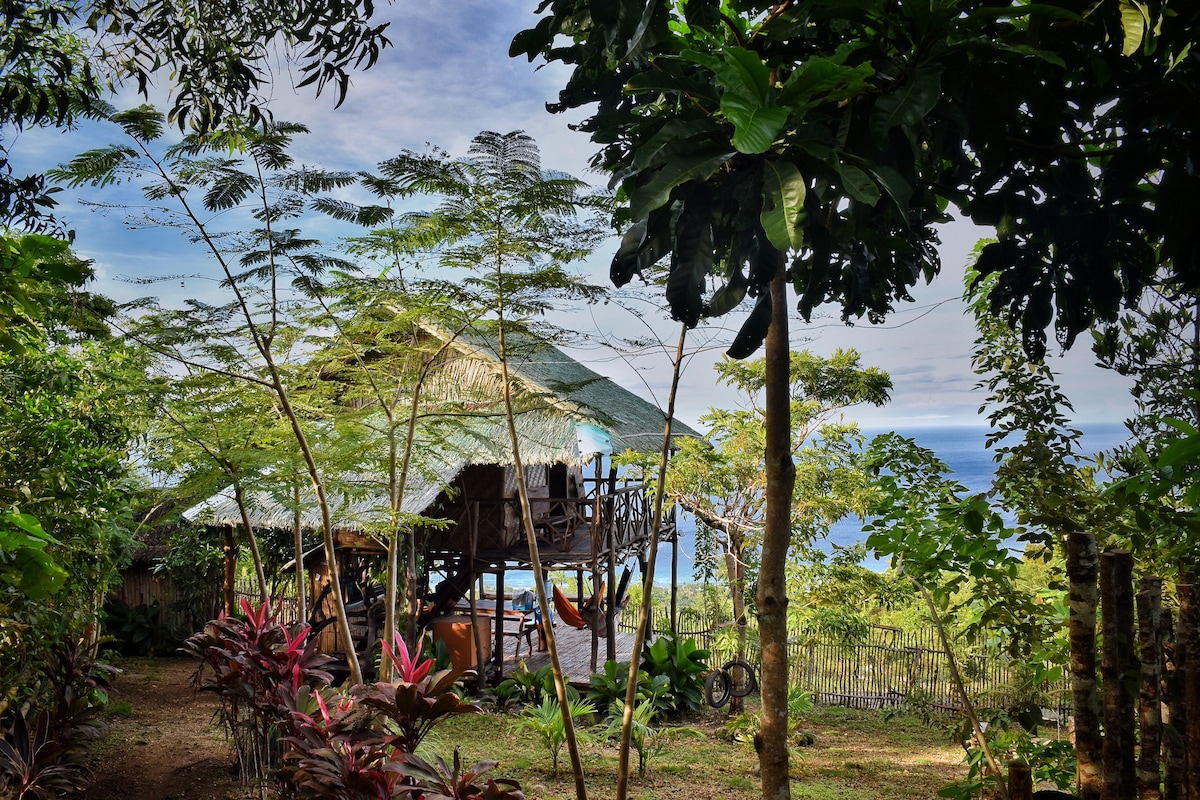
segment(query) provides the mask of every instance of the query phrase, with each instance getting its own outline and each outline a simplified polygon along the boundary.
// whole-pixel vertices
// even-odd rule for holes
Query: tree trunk
[[[1137,598],[1139,651],[1141,672],[1139,718],[1140,739],[1137,769],[1139,800],[1160,800],[1161,706],[1160,690],[1161,678],[1161,600],[1162,580],[1156,577],[1146,577],[1141,580]]]
[[[1186,719],[1183,729],[1185,745],[1187,800],[1200,800],[1200,592],[1195,584],[1188,583],[1177,586],[1180,603],[1179,632],[1177,647],[1182,648],[1185,655],[1180,675],[1183,683],[1183,703]]]
[[[236,548],[232,526],[226,524],[223,528],[223,613],[230,616],[236,607],[234,586],[236,573]]]
[[[1101,797],[1103,758],[1099,708],[1096,683],[1096,626],[1098,561],[1094,534],[1073,531],[1066,536],[1066,571],[1069,581],[1069,636],[1078,785],[1080,800],[1097,800]]]
[[[687,328],[683,326],[680,332],[674,364],[658,470],[648,560],[643,569],[642,601],[628,675],[619,749],[617,800],[626,800],[630,770],[630,754],[632,735],[633,714],[636,706],[638,667],[643,646],[650,627],[653,595],[653,578],[665,497],[665,483],[675,405],[683,359]],[[616,625],[609,627],[609,642],[616,641]]]
[[[745,660],[748,623],[745,606],[745,566],[744,557],[745,543],[743,534],[729,530],[726,536],[728,544],[725,556],[728,579],[731,589],[733,614],[737,638],[736,657]],[[742,714],[744,708],[744,697],[730,697],[730,715]]]
[[[1186,791],[1184,784],[1186,774],[1185,749],[1182,737],[1186,727],[1186,712],[1183,699],[1181,677],[1184,672],[1185,656],[1175,632],[1174,618],[1169,608],[1163,610],[1163,676],[1162,691],[1165,701],[1164,729],[1170,732],[1163,738],[1164,762],[1163,800],[1186,800]]]
[[[1132,586],[1133,554],[1125,549],[1105,552],[1101,557],[1101,614],[1103,631],[1102,673],[1104,705],[1103,774],[1102,800],[1129,800],[1137,795],[1137,775],[1135,767],[1135,701],[1130,686],[1130,677],[1137,673],[1134,624],[1134,598]]]
[[[787,318],[785,255],[780,253],[776,274],[772,282],[772,317],[765,344],[765,442],[766,506],[759,578],[756,597],[760,636],[762,712],[760,730],[754,741],[759,757],[763,800],[788,800],[790,793],[788,748],[788,691],[786,567],[790,538],[791,511],[795,480],[795,466],[791,457],[790,352]]]
[[[262,560],[257,540],[245,501],[244,491],[239,481],[235,479],[234,484],[235,501],[241,517],[247,541],[251,551],[253,565],[260,594],[260,602],[266,604],[270,610],[270,599]]]
[[[308,619],[307,598],[307,585],[304,560],[303,537],[301,523],[300,498],[300,489],[297,485],[293,491],[294,508],[293,513],[293,545],[295,556],[295,574],[297,605],[297,621],[302,624],[306,624]]]
[[[1032,800],[1033,794],[1033,785],[1031,767],[1023,761],[1016,759],[1008,762],[1008,788],[1009,800]]]

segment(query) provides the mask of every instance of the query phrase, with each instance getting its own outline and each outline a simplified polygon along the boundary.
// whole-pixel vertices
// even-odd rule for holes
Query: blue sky
[[[421,150],[429,142],[462,156],[471,138],[481,130],[524,130],[540,143],[544,165],[601,184],[607,179],[586,170],[593,148],[585,135],[568,129],[584,115],[550,115],[545,109],[567,77],[561,66],[542,67],[506,57],[514,33],[535,23],[536,2],[523,0],[457,0],[453,3],[385,5],[379,13],[394,20],[388,34],[394,43],[370,72],[356,74],[345,105],[334,111],[332,97],[313,99],[307,90],[293,91],[286,69],[280,69],[272,103],[277,118],[304,123],[313,131],[292,150],[300,161],[337,169],[366,169],[406,148]],[[843,326],[832,307],[808,325],[792,317],[793,343],[825,355],[840,347],[860,350],[864,363],[888,370],[895,384],[892,403],[882,409],[855,409],[850,415],[871,428],[983,424],[977,412],[984,399],[969,363],[974,331],[960,301],[962,269],[980,233],[967,224],[953,223],[942,231],[943,274],[930,285],[914,288],[915,302],[901,307],[882,325]],[[166,306],[214,291],[214,267],[175,231],[131,226],[119,210],[98,213],[77,203],[79,197],[107,203],[135,197],[129,188],[115,187],[100,193],[63,191],[60,211],[77,231],[77,251],[95,261],[101,279],[96,289],[122,301],[152,293]],[[1133,411],[1126,380],[1095,366],[1086,340],[1064,357],[1054,353],[1050,358],[1080,423],[1120,421]],[[678,331],[651,293],[632,300],[634,314],[613,306],[571,310],[556,321],[599,342],[627,336],[657,336],[673,344]],[[733,320],[700,328],[689,336],[697,352],[689,358],[678,408],[679,416],[692,424],[710,406],[731,406],[737,399],[713,382],[712,366],[737,323]],[[599,345],[572,352],[595,370],[665,404],[671,368],[662,350],[623,354]],[[11,153],[17,170],[46,168],[95,145],[120,139],[115,129],[90,123],[73,132],[27,131],[14,141]],[[603,248],[581,267],[594,282],[605,282],[612,249]],[[181,277],[147,286],[130,282],[161,274]],[[139,100],[129,94],[114,102],[119,108],[134,105]],[[335,235],[337,231],[306,227],[305,234]]]

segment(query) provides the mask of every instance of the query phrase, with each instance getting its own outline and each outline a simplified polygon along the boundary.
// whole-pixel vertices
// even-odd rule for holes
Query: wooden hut
[[[608,457],[624,451],[655,452],[661,447],[665,418],[660,409],[548,345],[517,339],[508,357],[517,434],[542,565],[547,570],[575,572],[580,588],[589,576],[593,586],[607,589],[607,630],[613,630],[619,570],[630,560],[647,561],[653,509],[644,485],[622,479]],[[447,610],[481,598],[472,593],[482,575],[494,575],[497,603],[504,604],[506,572],[530,569],[510,438],[501,401],[504,389],[493,343],[482,337],[450,339],[431,329],[425,335],[443,343],[437,366],[423,382],[421,420],[413,450],[415,458],[403,496],[402,513],[446,521],[418,531],[421,592]],[[337,531],[343,595],[349,607],[361,602],[367,611],[362,632],[368,642],[374,633],[370,610],[379,602],[362,576],[371,574],[364,558],[382,558],[385,547],[368,536],[388,518],[387,483],[380,474],[365,472],[328,481]],[[252,525],[292,528],[295,511],[286,501],[259,490],[250,497]],[[241,516],[230,492],[224,492],[189,510],[185,516],[212,525],[241,525]],[[300,525],[308,529],[320,529],[320,513],[309,492],[301,501]],[[323,552],[310,554],[310,598],[320,599]],[[487,628],[497,667],[502,671],[505,625]],[[674,541],[674,515],[666,517],[659,539]],[[674,436],[697,436],[688,426],[675,422]],[[330,639],[329,650],[345,646]]]

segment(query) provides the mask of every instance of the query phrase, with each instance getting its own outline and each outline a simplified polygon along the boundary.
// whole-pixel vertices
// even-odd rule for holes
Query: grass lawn
[[[940,788],[965,774],[961,748],[949,743],[944,733],[915,720],[895,718],[886,721],[880,713],[837,708],[817,708],[807,714],[800,729],[814,734],[815,744],[792,751],[792,797],[807,800],[908,800],[934,797]],[[756,755],[750,742],[730,742],[719,737],[726,717],[715,711],[688,719],[668,736],[664,751],[650,757],[645,777],[633,776],[629,796],[649,800],[682,800],[694,798],[759,798]],[[557,774],[552,769],[550,756],[535,735],[514,729],[515,715],[485,714],[454,718],[436,727],[434,748],[448,758],[456,745],[466,766],[483,759],[500,761],[493,776],[517,779],[529,800],[547,800],[575,796],[565,745],[560,753]],[[601,800],[616,797],[617,750],[611,743],[595,742],[581,747],[590,798]],[[631,766],[636,770],[638,757],[633,753]]]

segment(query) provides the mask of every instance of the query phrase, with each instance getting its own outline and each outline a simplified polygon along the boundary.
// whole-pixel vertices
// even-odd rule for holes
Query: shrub
[[[559,753],[566,740],[565,724],[559,703],[551,697],[546,696],[539,705],[531,705],[522,710],[519,718],[514,724],[514,729],[532,732],[551,758],[553,771],[557,774]],[[572,719],[596,713],[596,707],[589,701],[578,698],[569,702],[568,711]],[[577,739],[583,741],[591,739],[587,733],[577,728],[576,733]]]
[[[677,714],[686,711],[696,711],[703,707],[703,687],[705,674],[708,670],[709,651],[697,647],[694,639],[680,639],[669,636],[663,636],[644,649],[641,669],[650,675],[652,686],[657,676],[665,676],[666,684],[669,688],[669,695],[662,696],[656,704],[665,714]]]
[[[34,726],[30,730],[28,717],[22,712],[15,713],[11,726],[0,742],[0,796],[18,798],[70,797],[82,793],[90,777],[86,768],[87,742],[99,736],[104,730],[97,713],[107,700],[107,690],[117,670],[111,666],[95,662],[86,650],[70,639],[52,646],[44,675],[49,691],[41,697],[47,706],[36,715]]]
[[[404,790],[421,800],[523,800],[524,795],[516,781],[501,779],[490,779],[481,787],[476,781],[498,764],[494,761],[479,761],[465,771],[461,769],[459,754],[455,748],[452,768],[439,756],[431,763],[411,754],[400,759],[400,770],[408,777],[415,781],[415,785]]]
[[[208,623],[203,630],[186,640],[183,649],[203,662],[196,675],[200,690],[214,692],[220,698],[222,719],[233,743],[243,778],[266,779],[269,768],[278,763],[280,728],[290,729],[292,721],[287,699],[297,697],[302,687],[314,688],[329,685],[332,676],[325,669],[334,659],[318,652],[316,639],[310,638],[308,625],[290,630],[277,621],[266,603],[255,610],[244,598],[240,604],[246,620],[223,616]],[[205,666],[211,670],[211,676],[205,677]]]

